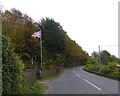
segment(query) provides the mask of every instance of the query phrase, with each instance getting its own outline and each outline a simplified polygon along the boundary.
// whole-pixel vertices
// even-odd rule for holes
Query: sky
[[[100,51],[105,50],[107,50],[112,55],[116,55],[114,56],[118,57],[118,1],[120,0],[0,0],[1,3],[3,8],[8,10],[12,8],[15,8],[19,10],[23,13],[28,15],[29,16],[35,21],[40,21],[41,18],[47,18],[45,17],[53,18],[55,21],[60,23],[60,24],[67,33],[69,37],[82,47],[83,50],[89,53],[90,56],[93,51],[99,51],[98,46],[99,44],[100,46]]]

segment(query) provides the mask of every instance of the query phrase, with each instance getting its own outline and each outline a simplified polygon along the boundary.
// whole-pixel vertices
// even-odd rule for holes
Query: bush
[[[116,67],[116,63],[114,62],[110,62],[106,65],[101,65],[100,70],[99,71],[104,74],[109,74],[114,72]]]
[[[85,68],[92,71],[98,71],[99,69],[99,65],[95,64],[86,64]]]
[[[32,86],[28,89],[27,89],[25,94],[43,94],[43,93],[45,89],[43,85],[40,81],[36,81],[33,86]]]
[[[22,75],[24,66],[22,62],[20,60],[17,54],[14,53],[14,50],[11,45],[10,40],[8,37],[3,36],[2,39],[2,43],[3,41],[2,46],[2,54],[3,52],[2,56],[3,54],[2,65],[3,63],[2,72],[2,76],[3,74],[2,79],[3,87],[2,94],[21,94],[22,92],[22,88],[21,90],[22,86],[23,75],[22,77]]]
[[[108,66],[112,71],[116,70],[117,63],[115,62],[108,62]]]
[[[99,71],[101,71],[99,72],[103,74],[107,74],[111,73],[111,69],[108,69],[110,68],[105,65],[103,65],[101,66]]]

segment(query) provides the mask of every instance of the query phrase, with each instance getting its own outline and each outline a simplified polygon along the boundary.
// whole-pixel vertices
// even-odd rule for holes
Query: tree
[[[108,51],[104,50],[100,53],[101,62],[104,64],[109,64],[107,63],[111,61],[111,55]]]
[[[3,34],[4,34],[10,37],[11,38],[11,42],[13,46],[15,49],[15,53],[19,53],[18,54],[21,58],[21,59],[25,60],[23,59],[29,58],[29,59],[31,58],[33,54],[32,52],[34,51],[33,48],[33,44],[35,45],[38,40],[33,40],[31,36],[31,34],[37,30],[37,26],[36,25],[30,17],[21,13],[20,11],[15,9],[11,9],[10,11],[6,10],[7,11],[3,12],[3,19],[2,17],[3,21]],[[38,42],[37,44],[39,45]],[[35,47],[36,49],[36,46]]]
[[[44,44],[45,48],[51,53],[59,54],[59,53],[63,52],[65,48],[64,45],[64,35],[61,25],[53,20],[54,19],[45,18],[47,19],[42,19],[40,23],[39,24],[40,28],[42,32],[42,37]]]
[[[65,61],[65,65],[66,67],[70,67],[75,66],[84,65],[86,60],[87,60],[88,56],[85,51],[83,51],[81,47],[79,45],[69,38],[69,36],[65,35],[65,51],[64,55]]]
[[[41,57],[40,52],[40,42],[42,42],[43,46],[43,60],[46,64],[49,61],[54,64],[58,66],[61,64],[59,63],[64,63],[65,66],[73,66],[73,62],[74,63],[77,65],[84,64],[88,57],[88,54],[84,51],[82,49],[77,43],[69,38],[66,33],[63,29],[61,25],[57,22],[56,23],[53,19],[47,18],[43,19],[43,17],[39,23],[33,21],[30,17],[26,15],[21,13],[20,11],[15,9],[11,9],[10,11],[6,10],[7,11],[3,12],[3,34],[8,36],[11,38],[11,42],[14,48],[15,48],[14,52],[18,54],[23,61],[28,61],[29,62],[32,57],[37,63],[40,63],[40,59],[39,58]],[[32,38],[32,36],[31,36],[35,31],[39,31],[40,29],[42,33],[42,41],[39,40],[41,39],[36,38]],[[66,61],[66,65],[65,63]]]
[[[118,63],[118,59],[115,55],[111,55],[111,61]]]
[[[91,54],[93,56],[91,57],[97,58],[95,57],[99,57],[99,56],[98,52],[95,52],[95,51]]]

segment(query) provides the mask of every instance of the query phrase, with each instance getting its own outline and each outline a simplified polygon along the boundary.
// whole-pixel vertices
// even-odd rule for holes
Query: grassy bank
[[[45,91],[45,87],[40,80],[38,80],[33,84],[34,85],[29,88],[25,88],[24,94],[43,94]]]
[[[96,66],[91,66],[91,68],[87,66],[86,66],[82,69],[88,72],[96,74],[102,76],[113,79],[118,80],[120,81],[120,72],[116,70],[115,70],[112,72],[108,72],[107,74],[107,71],[106,73],[107,69],[105,69],[106,71],[103,71],[104,69],[97,68],[96,70]]]
[[[43,76],[42,79],[42,81],[47,80],[54,79],[58,77],[63,73],[64,69],[63,67],[55,67],[54,70],[55,70],[55,74],[47,76]]]

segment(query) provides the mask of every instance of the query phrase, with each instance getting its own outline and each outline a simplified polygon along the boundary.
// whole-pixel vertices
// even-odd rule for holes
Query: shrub
[[[85,68],[87,68],[89,70],[94,71],[98,71],[99,70],[99,66],[96,64],[86,64]]]
[[[17,54],[14,53],[14,50],[11,45],[10,40],[8,37],[3,36],[2,39],[2,52],[3,52],[2,56],[3,54],[2,58],[3,56],[2,63],[3,64],[2,71],[2,75],[3,73],[2,79],[3,87],[2,94],[18,94],[22,93],[22,88],[21,90],[22,86],[22,82],[23,78],[22,75],[24,66],[22,62],[20,60]]]
[[[30,87],[30,88],[26,90],[26,94],[43,94],[43,93],[45,89],[43,85],[40,81],[36,81],[33,86]]]
[[[111,73],[111,69],[108,69],[110,68],[105,65],[102,65],[99,70],[100,72],[100,73],[104,74],[108,74]]]
[[[116,69],[117,63],[115,62],[108,62],[108,66],[110,70],[111,68],[111,71],[114,71]]]

